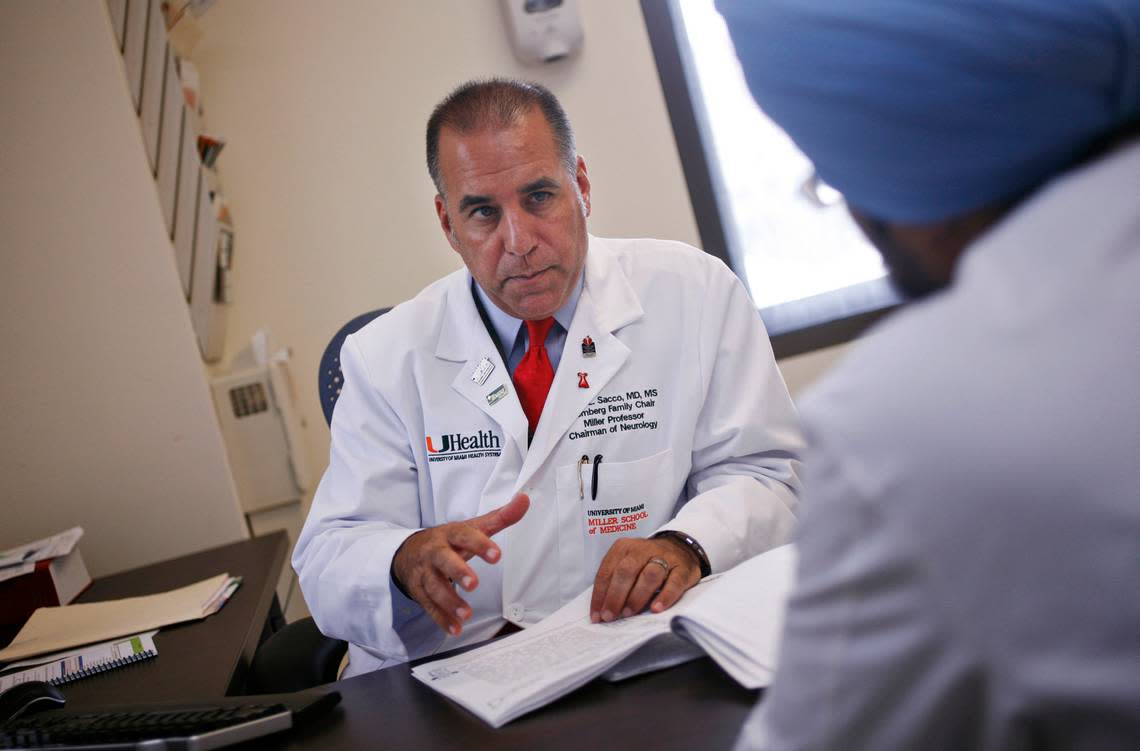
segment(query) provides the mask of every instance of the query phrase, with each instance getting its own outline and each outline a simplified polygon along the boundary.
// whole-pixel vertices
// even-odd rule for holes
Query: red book
[[[76,545],[68,554],[36,562],[34,571],[0,582],[0,625],[22,625],[38,607],[65,605],[71,602],[88,587],[92,580]]]

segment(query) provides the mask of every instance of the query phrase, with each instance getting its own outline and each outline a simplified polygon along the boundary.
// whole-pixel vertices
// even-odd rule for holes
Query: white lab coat
[[[476,309],[466,271],[443,278],[348,339],[341,352],[344,385],[333,418],[331,458],[292,558],[307,602],[322,632],[351,642],[351,675],[489,637],[507,621],[532,625],[592,584],[599,562],[616,539],[675,528],[693,535],[704,547],[715,572],[788,541],[794,522],[802,441],[797,416],[775,363],[765,330],[743,286],[718,260],[683,244],[652,240],[608,240],[590,237],[582,291],[555,378],[530,447],[527,443],[527,423],[508,372]],[[401,595],[389,580],[392,557],[404,539],[418,529],[473,518],[505,503],[519,490],[530,494],[531,506],[522,521],[496,536],[504,556],[497,566],[472,559],[481,585],[464,596],[475,611],[459,639],[445,635],[418,605]],[[487,377],[472,378],[484,358],[494,366]],[[600,455],[596,500],[592,483],[594,458]],[[587,358],[582,342],[590,336],[597,354]]]

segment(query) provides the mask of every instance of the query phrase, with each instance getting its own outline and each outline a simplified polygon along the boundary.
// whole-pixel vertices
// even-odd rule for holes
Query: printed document
[[[746,689],[767,686],[774,671],[787,596],[791,589],[795,564],[795,549],[789,545],[764,553],[723,574],[707,578],[684,594],[682,600],[665,613],[645,613],[609,623],[590,623],[589,614],[590,588],[535,626],[462,654],[412,667],[413,676],[466,708],[496,728],[569,692],[604,673],[619,678],[678,664],[705,652]]]

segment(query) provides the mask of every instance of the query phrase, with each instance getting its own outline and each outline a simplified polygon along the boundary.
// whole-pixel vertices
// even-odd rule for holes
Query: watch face
[[[525,12],[530,13],[537,13],[553,9],[562,5],[562,0],[526,0],[524,7]]]

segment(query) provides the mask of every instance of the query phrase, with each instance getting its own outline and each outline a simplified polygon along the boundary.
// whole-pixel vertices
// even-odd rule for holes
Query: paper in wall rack
[[[217,159],[225,145],[224,139],[206,134],[198,135],[197,144],[200,158],[203,165],[208,168],[213,169]]]

